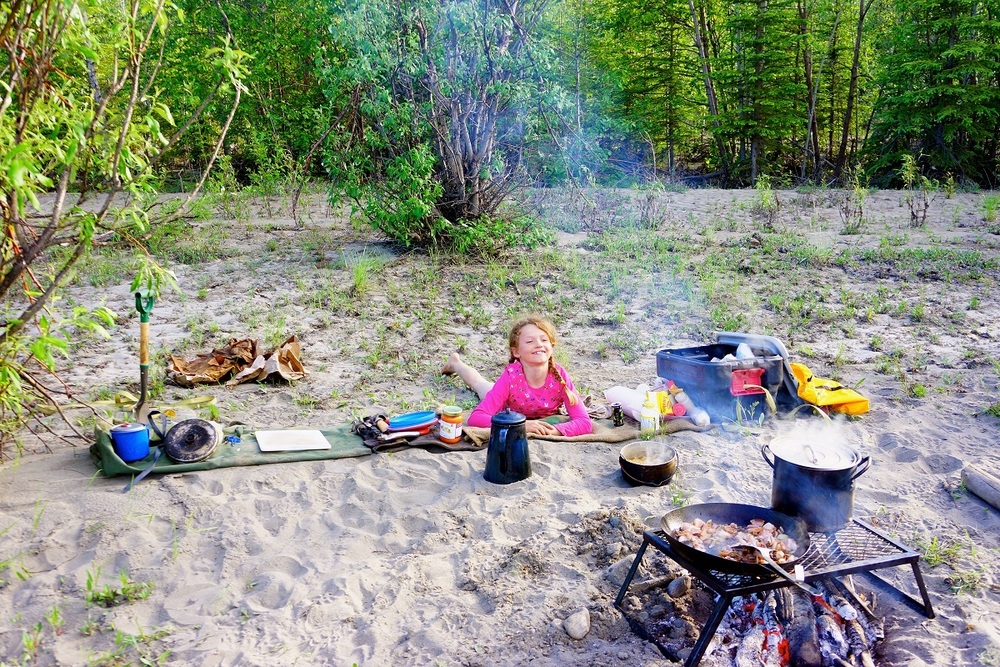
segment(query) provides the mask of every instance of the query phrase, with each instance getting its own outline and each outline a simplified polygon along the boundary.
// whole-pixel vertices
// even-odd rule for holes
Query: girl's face
[[[527,324],[519,332],[517,346],[511,350],[512,356],[523,363],[535,365],[547,365],[552,355],[553,346],[548,336],[543,330],[532,324]]]

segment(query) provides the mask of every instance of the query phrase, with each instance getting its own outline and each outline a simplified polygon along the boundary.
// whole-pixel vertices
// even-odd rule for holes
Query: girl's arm
[[[469,426],[485,428],[490,428],[492,423],[492,416],[500,412],[506,405],[510,391],[510,375],[505,371],[500,376],[492,388],[470,415],[467,422]]]
[[[581,397],[577,394],[576,406],[569,403],[568,396],[565,403],[570,421],[555,425],[561,435],[569,437],[588,434],[593,432],[593,424]],[[567,394],[570,392],[577,393],[568,372],[563,369],[559,369],[566,384],[566,390]]]

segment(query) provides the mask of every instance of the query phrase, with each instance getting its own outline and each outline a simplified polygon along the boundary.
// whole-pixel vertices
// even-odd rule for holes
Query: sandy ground
[[[489,374],[502,368],[509,319],[526,307],[551,313],[560,331],[559,356],[583,391],[599,396],[607,387],[652,381],[657,349],[709,343],[717,323],[701,266],[715,252],[739,262],[729,306],[747,330],[783,339],[793,360],[859,389],[873,402],[868,415],[838,423],[838,435],[873,462],[856,484],[855,513],[935,560],[920,562],[937,617],[928,620],[891,595],[856,579],[886,622],[886,638],[876,654],[879,665],[999,665],[1000,513],[961,486],[961,472],[971,464],[1000,476],[996,452],[1000,420],[984,411],[999,400],[1000,306],[996,300],[1000,239],[982,219],[981,194],[934,195],[925,225],[912,227],[904,192],[877,192],[868,197],[864,233],[842,235],[841,192],[779,193],[780,213],[768,220],[753,212],[754,191],[688,190],[651,196],[629,192],[535,193],[528,203],[559,229],[557,260],[541,251],[484,265],[398,251],[315,202],[299,227],[277,203],[270,219],[257,207],[248,218],[193,222],[193,240],[217,234],[221,256],[189,264],[171,263],[184,293],[165,295],[153,311],[151,338],[156,360],[168,352],[190,357],[234,338],[300,336],[308,377],[301,382],[187,389],[166,384],[154,400],[162,406],[195,395],[215,394],[221,420],[237,419],[258,428],[323,428],[382,410],[398,413],[452,401],[472,407],[473,394],[437,372],[447,353],[457,348]],[[123,479],[97,475],[83,443],[25,433],[23,455],[0,465],[0,657],[7,664],[390,665],[653,665],[668,661],[655,646],[637,637],[612,603],[644,530],[677,505],[721,501],[769,506],[772,472],[760,455],[761,446],[785,431],[806,439],[817,418],[668,435],[681,460],[672,484],[659,488],[629,486],[620,478],[617,444],[531,441],[532,477],[505,487],[484,481],[485,452],[431,453],[420,449],[351,459],[237,468],[150,478],[125,495]],[[67,292],[76,303],[111,306],[120,316],[110,340],[80,341],[59,376],[88,400],[137,389],[137,323],[127,278],[94,287],[83,278]],[[646,220],[646,233],[679,240],[673,266],[608,275],[617,257],[626,268],[629,253],[601,256],[609,230],[635,219]],[[655,589],[626,598],[625,608],[641,622],[677,610],[674,644],[690,648],[707,611],[694,590],[687,604]],[[121,588],[122,579],[153,584],[148,598],[107,608],[87,603],[88,580]],[[824,262],[824,255],[881,248],[952,252],[949,260]],[[739,253],[776,235],[810,249],[810,257],[771,267]],[[360,290],[349,260],[359,255],[382,258]],[[649,552],[637,581],[677,569],[660,554]],[[570,638],[562,621],[586,608],[590,631],[580,640]],[[911,596],[917,592],[908,567],[882,572]],[[795,287],[775,304],[768,296]]]

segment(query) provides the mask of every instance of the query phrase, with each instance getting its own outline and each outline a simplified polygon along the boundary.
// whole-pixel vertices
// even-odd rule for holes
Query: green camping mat
[[[224,439],[208,459],[190,463],[177,463],[164,456],[160,457],[151,473],[165,474],[239,466],[245,466],[298,461],[307,461],[355,457],[371,455],[372,451],[363,445],[361,439],[351,431],[350,424],[329,429],[319,429],[331,445],[331,449],[275,452],[261,452],[252,432],[242,432],[239,442],[231,443]],[[99,428],[95,428],[95,441],[90,448],[91,458],[97,468],[107,477],[139,474],[153,462],[156,448],[151,444],[149,455],[144,459],[129,463],[125,462],[115,453],[109,433]]]

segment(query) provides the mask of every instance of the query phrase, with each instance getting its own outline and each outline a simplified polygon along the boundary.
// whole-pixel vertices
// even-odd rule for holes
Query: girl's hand
[[[560,433],[557,428],[553,425],[541,420],[526,420],[526,432],[530,434],[543,435],[559,435]]]

